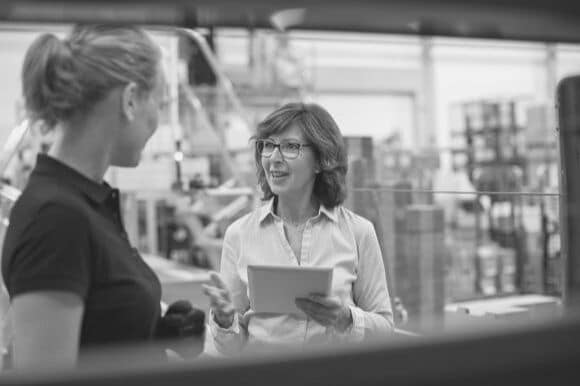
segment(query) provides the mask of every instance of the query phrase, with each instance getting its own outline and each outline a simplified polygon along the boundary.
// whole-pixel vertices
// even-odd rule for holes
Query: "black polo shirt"
[[[85,310],[82,321],[80,349],[99,344],[142,342],[152,338],[160,313],[161,288],[158,278],[129,242],[121,219],[119,203],[119,192],[105,183],[99,184],[49,156],[39,154],[36,166],[23,193],[13,207],[2,253],[2,275],[11,298],[24,293],[52,290],[68,291],[76,294],[84,300]]]

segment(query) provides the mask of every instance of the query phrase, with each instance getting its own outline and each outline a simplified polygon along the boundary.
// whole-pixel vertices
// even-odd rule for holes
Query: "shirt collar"
[[[259,220],[260,225],[264,220],[270,216],[273,218],[277,217],[274,211],[275,201],[275,196],[269,200],[267,204],[266,204],[260,208]],[[318,218],[323,214],[328,218],[334,222],[337,222],[336,208],[328,208],[320,204],[318,215],[316,217]]]
[[[113,193],[118,191],[105,182],[100,184],[83,175],[74,169],[54,158],[42,153],[37,156],[36,165],[33,172],[34,175],[43,176],[49,176],[55,178],[60,182],[70,185],[83,193],[90,199],[98,203],[102,203]]]
[[[271,198],[267,203],[260,208],[259,219],[259,223],[261,224],[270,214],[273,218],[275,216],[274,209],[274,202],[275,204],[274,198]]]
[[[328,218],[334,222],[338,222],[337,221],[336,207],[332,208],[328,208],[325,206],[321,205],[319,211],[319,216],[321,213],[324,214]]]

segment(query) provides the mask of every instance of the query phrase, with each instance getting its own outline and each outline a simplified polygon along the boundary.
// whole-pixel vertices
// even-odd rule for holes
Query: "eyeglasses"
[[[256,143],[257,149],[260,155],[267,158],[271,157],[275,149],[278,148],[280,152],[285,159],[294,159],[300,156],[303,147],[308,147],[313,145],[300,143],[295,141],[282,141],[281,143],[277,143],[271,140],[265,139],[267,140],[257,140]]]

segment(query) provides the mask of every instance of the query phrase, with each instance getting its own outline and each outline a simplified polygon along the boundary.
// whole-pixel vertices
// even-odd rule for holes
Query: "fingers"
[[[234,308],[229,296],[229,292],[224,289],[220,289],[211,285],[203,284],[202,286],[204,294],[208,295],[210,302],[210,306],[215,310],[221,313],[225,313],[226,314],[234,312]]]
[[[223,290],[217,287],[210,284],[202,284],[202,289],[204,293],[205,294],[209,296],[222,296]]]
[[[202,284],[202,288],[203,292],[206,296],[210,297],[210,300],[216,299],[221,297],[220,290],[220,289],[210,285],[204,284]]]
[[[210,279],[213,285],[218,288],[223,290],[227,289],[227,286],[221,277],[217,272],[213,272],[213,270],[210,274]]]
[[[230,301],[231,301],[231,298],[230,293],[227,286],[223,280],[218,273],[214,272],[210,272],[210,278],[211,284],[207,285],[212,286],[222,291],[223,297]]]
[[[325,326],[336,326],[340,323],[342,312],[344,308],[339,297],[333,296],[331,297],[318,294],[312,294],[306,298],[297,298],[295,301],[297,306],[310,318],[314,320],[318,323]]]
[[[341,307],[342,304],[339,299],[335,297],[331,297],[323,295],[315,294],[311,294],[307,299],[311,301],[327,308],[337,308]]]
[[[296,299],[296,303],[297,307],[303,311],[310,318],[314,320],[320,324],[326,326],[333,325],[336,318],[336,314],[333,309],[329,309],[317,303],[305,298]]]
[[[203,290],[204,294],[208,296],[212,302],[213,301],[218,302],[223,301],[227,301],[226,293],[222,290],[213,286],[207,285],[202,285]]]

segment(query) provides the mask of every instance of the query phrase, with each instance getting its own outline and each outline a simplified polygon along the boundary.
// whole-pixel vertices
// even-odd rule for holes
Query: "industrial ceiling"
[[[502,39],[553,42],[580,42],[580,2],[560,0],[513,0],[509,1],[487,0],[300,0],[289,1],[285,0],[162,0],[3,0],[0,4],[0,22],[124,22],[146,24],[159,24],[195,27],[224,27],[269,28],[345,31]]]

